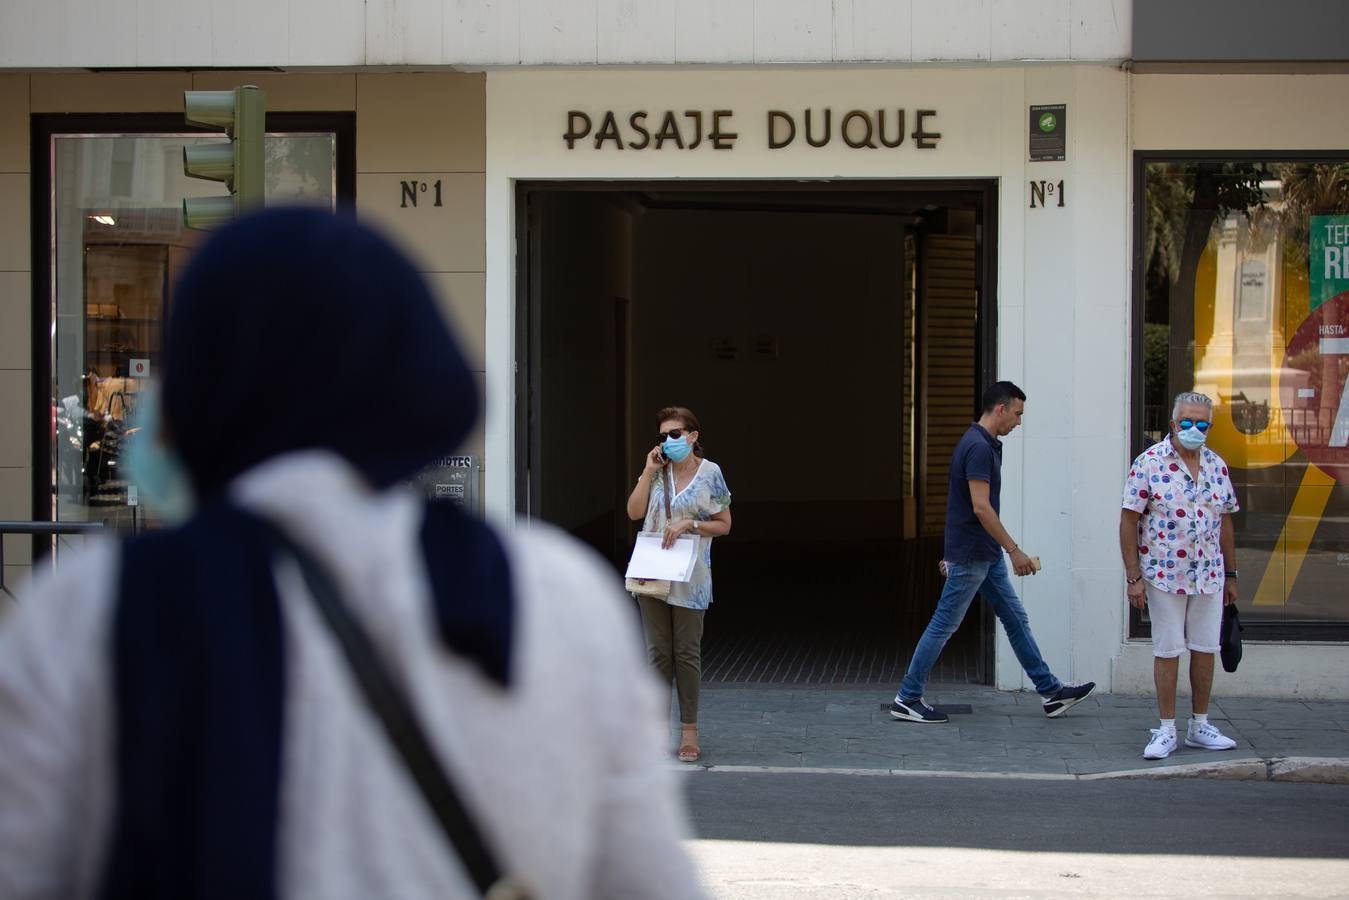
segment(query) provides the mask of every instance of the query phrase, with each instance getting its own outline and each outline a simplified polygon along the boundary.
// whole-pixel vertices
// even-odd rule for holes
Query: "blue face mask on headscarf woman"
[[[166,524],[175,525],[183,523],[190,517],[195,505],[190,478],[178,455],[166,444],[163,433],[158,385],[153,383],[137,393],[137,403],[134,415],[134,431],[128,440],[127,459],[130,480],[138,488],[139,501]]]

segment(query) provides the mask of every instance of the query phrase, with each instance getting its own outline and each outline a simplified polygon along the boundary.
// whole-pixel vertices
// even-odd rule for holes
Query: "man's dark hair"
[[[1026,400],[1026,394],[1011,381],[999,381],[986,388],[982,397],[982,413],[992,412],[998,405],[1009,404],[1013,399]]]

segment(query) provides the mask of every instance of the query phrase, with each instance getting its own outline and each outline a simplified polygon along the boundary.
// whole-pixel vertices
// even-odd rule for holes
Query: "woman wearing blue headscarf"
[[[422,776],[427,767],[442,771],[500,870],[546,897],[698,896],[693,869],[679,846],[682,813],[661,759],[661,708],[613,580],[597,562],[548,529],[500,532],[444,503],[425,502],[405,483],[434,459],[455,452],[479,414],[475,383],[419,275],[386,240],[347,216],[298,209],[260,212],[220,231],[196,255],[177,289],[167,329],[157,442],[137,448],[142,488],[182,522],[122,544],[96,542],[38,580],[0,630],[0,897],[473,897],[480,882]],[[407,704],[429,759],[416,766],[368,689],[318,597],[339,596]]]

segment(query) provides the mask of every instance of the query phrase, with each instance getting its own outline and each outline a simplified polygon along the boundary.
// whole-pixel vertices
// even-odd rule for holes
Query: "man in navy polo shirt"
[[[1020,576],[1033,574],[1036,566],[1009,535],[999,519],[1002,443],[997,439],[1010,433],[1021,423],[1026,395],[1010,381],[998,381],[984,392],[981,418],[968,429],[954,450],[950,468],[944,551],[946,581],[938,606],[920,640],[890,711],[895,719],[926,723],[947,723],[948,716],[927,704],[922,696],[926,681],[942,649],[960,624],[977,592],[991,605],[1003,625],[1016,656],[1043,699],[1043,710],[1048,717],[1057,717],[1092,693],[1096,684],[1070,685],[1059,682],[1043,659],[1030,630],[1028,617],[1009,578],[1002,551],[1009,553],[1013,570]]]

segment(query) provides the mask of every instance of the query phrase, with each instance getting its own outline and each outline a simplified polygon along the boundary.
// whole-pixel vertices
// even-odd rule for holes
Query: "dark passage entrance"
[[[975,414],[977,386],[991,370],[992,190],[989,184],[920,183],[702,184],[530,184],[519,187],[519,337],[520,495],[524,511],[568,529],[622,569],[637,527],[623,512],[646,450],[657,442],[655,412],[664,405],[689,405],[701,418],[708,457],[721,465],[733,494],[734,531],[713,544],[714,603],[705,624],[704,669],[706,681],[796,683],[897,682],[937,599],[949,453]],[[991,677],[991,618],[977,605],[944,653],[935,680],[986,683]]]

